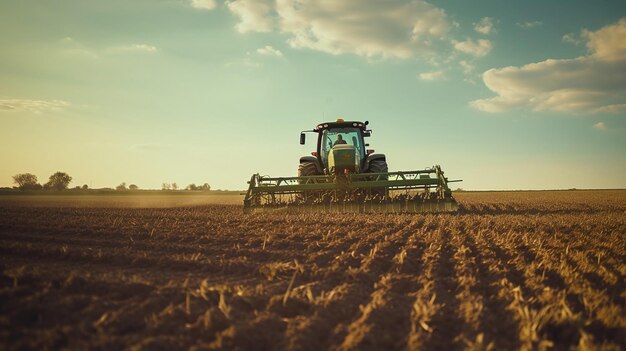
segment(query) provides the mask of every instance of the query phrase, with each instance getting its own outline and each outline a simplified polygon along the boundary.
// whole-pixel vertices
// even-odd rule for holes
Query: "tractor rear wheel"
[[[388,166],[385,160],[378,159],[371,161],[368,168],[367,173],[388,173]],[[372,195],[381,197],[385,197],[387,194],[387,188],[372,188]],[[387,176],[383,176],[376,178],[379,180],[388,180]],[[376,179],[371,179],[374,180]]]
[[[306,176],[310,176],[319,175],[315,163],[311,162],[303,162],[299,164],[298,171],[298,175],[299,177]]]
[[[371,161],[368,168],[367,173],[387,173],[388,171],[388,166],[385,160],[376,159]]]
[[[298,177],[313,176],[320,175],[314,162],[301,162],[298,167]],[[300,200],[304,203],[311,203],[315,201],[322,193],[309,191],[305,192],[303,191],[299,196]],[[307,181],[303,180],[298,180],[298,184],[303,184]]]

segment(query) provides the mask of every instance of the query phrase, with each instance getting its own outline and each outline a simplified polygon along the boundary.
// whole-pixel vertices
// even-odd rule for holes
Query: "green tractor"
[[[409,212],[452,212],[457,210],[458,206],[448,186],[449,181],[439,166],[416,171],[389,172],[385,155],[375,153],[367,147],[366,139],[372,135],[367,122],[337,120],[319,124],[312,130],[303,131],[300,135],[300,144],[304,145],[306,141],[306,133],[317,133],[317,148],[310,156],[304,156],[300,158],[297,177],[271,177],[255,174],[251,177],[244,201],[244,212],[264,211],[284,208],[304,212],[392,213]]]
[[[318,175],[328,175],[337,176],[358,173],[387,173],[388,169],[385,154],[376,154],[371,150],[367,149],[368,145],[364,139],[371,136],[371,130],[367,130],[368,121],[364,122],[347,122],[339,118],[336,122],[329,122],[317,125],[314,130],[301,132],[300,139],[300,144],[304,146],[307,132],[318,133],[316,152],[312,152],[312,156],[304,156],[300,158],[300,164],[298,168],[298,176],[302,177]]]

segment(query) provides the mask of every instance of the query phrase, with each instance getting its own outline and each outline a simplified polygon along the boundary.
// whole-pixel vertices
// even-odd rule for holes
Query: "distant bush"
[[[193,183],[191,184],[189,184],[185,189],[185,190],[196,191],[209,191],[211,188],[209,184],[207,183],[202,184],[204,185],[197,185]]]

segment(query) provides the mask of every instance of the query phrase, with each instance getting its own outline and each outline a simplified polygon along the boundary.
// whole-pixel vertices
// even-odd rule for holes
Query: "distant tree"
[[[139,189],[139,187],[138,186],[134,184],[130,184],[128,187],[129,190],[133,190],[134,191]]]
[[[88,185],[86,184],[85,183],[82,187],[83,190],[85,190],[89,189]]]
[[[46,183],[44,187],[50,189],[62,190],[67,189],[73,178],[66,173],[58,171],[49,177],[48,183]]]
[[[171,190],[171,184],[167,183],[162,183],[162,187],[161,189],[165,191],[166,190]]]
[[[37,183],[37,178],[35,175],[28,173],[23,174],[18,174],[13,177],[14,183],[17,184],[18,188],[22,190],[33,190],[40,189],[43,187]]]
[[[173,182],[172,184],[171,182],[171,190],[178,190],[178,186],[177,183]]]
[[[198,187],[198,190],[206,191],[210,191],[211,189],[210,185],[208,183],[204,183],[203,185]]]
[[[124,182],[120,184],[121,185],[116,186],[116,190],[119,191],[123,191],[127,190],[126,183]]]
[[[193,191],[198,190],[199,187],[197,186],[193,183],[191,184],[189,184],[185,189],[185,190],[189,190]]]

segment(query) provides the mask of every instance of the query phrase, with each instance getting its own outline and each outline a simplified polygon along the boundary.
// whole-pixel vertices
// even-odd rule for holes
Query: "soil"
[[[554,192],[456,193],[461,208],[457,214],[388,215],[263,213],[243,215],[241,205],[180,203],[171,208],[146,202],[141,206],[95,199],[86,206],[74,203],[68,198],[58,203],[0,199],[0,345],[7,350],[37,349],[168,350],[174,349],[309,350],[337,349],[388,350],[400,349],[449,350],[626,349],[626,191],[566,191]]]

